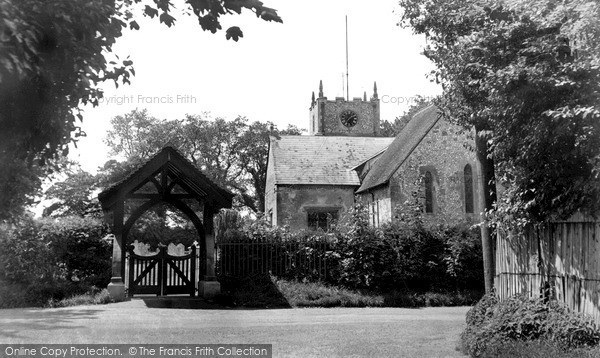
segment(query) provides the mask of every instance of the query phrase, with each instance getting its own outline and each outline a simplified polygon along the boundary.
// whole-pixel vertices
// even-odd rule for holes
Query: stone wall
[[[342,218],[344,214],[351,210],[354,203],[354,192],[356,188],[352,186],[301,185],[278,185],[276,190],[277,210],[276,215],[273,216],[273,224],[280,226],[289,225],[291,230],[298,230],[307,229],[308,225],[308,210],[315,209],[335,209],[339,210],[339,218]]]
[[[348,101],[342,98],[336,98],[336,100],[327,100],[327,98],[318,98],[310,111],[310,124],[309,134],[313,135],[319,133],[325,135],[354,136],[374,136],[378,133],[380,117],[379,108],[379,100],[365,101],[358,98]],[[356,125],[350,128],[343,125],[338,117],[342,111],[347,109],[352,110],[358,114],[358,121]],[[323,123],[319,126],[319,120]]]
[[[440,120],[421,142],[408,158],[393,175],[389,185],[393,208],[408,203],[415,202],[415,195],[419,200],[419,204],[424,206],[424,183],[422,178],[425,171],[430,171],[433,175],[433,202],[434,214],[426,214],[433,219],[450,221],[462,218],[477,218],[480,211],[478,200],[478,176],[480,172],[474,151],[472,150],[473,136],[471,132],[465,131],[462,127]],[[464,168],[467,164],[471,165],[473,176],[473,188],[474,214],[466,214],[465,207]]]
[[[360,198],[367,207],[371,225],[378,227],[392,220],[393,214],[393,210],[392,199],[390,193],[390,187],[386,185],[375,188],[364,194],[359,194]]]
[[[268,159],[267,172],[265,187],[265,205],[264,212],[268,219],[273,223],[275,223],[275,219],[277,216],[276,193],[275,179],[274,160],[272,150],[269,150],[269,155]]]

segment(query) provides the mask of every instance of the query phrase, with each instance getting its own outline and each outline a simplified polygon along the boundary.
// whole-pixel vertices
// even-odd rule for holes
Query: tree
[[[79,106],[89,103],[96,105],[102,96],[101,83],[108,81],[127,84],[134,72],[132,59],[120,59],[115,55],[114,60],[108,61],[104,54],[111,54],[113,44],[126,27],[136,30],[140,28],[135,19],[142,15],[151,17],[170,27],[175,23],[175,7],[170,0],[155,0],[150,5],[142,4],[142,0],[5,0],[0,3],[0,129],[0,163],[3,174],[0,178],[0,220],[6,220],[22,211],[39,191],[41,184],[40,177],[57,168],[50,165],[59,158],[68,154],[68,145],[84,135],[77,123],[84,119]],[[222,15],[239,14],[245,9],[254,12],[261,20],[282,22],[275,10],[266,7],[259,0],[179,0],[176,5],[182,15],[188,14],[196,17],[202,29],[214,33],[222,28],[220,22]],[[226,38],[236,41],[244,35],[239,27],[233,26],[226,30]],[[24,182],[17,189],[13,183]]]
[[[416,113],[427,106],[433,102],[431,100],[417,95],[414,102],[406,112],[400,116],[395,118],[393,123],[385,120],[380,123],[380,128],[379,135],[383,137],[393,137],[397,136]]]
[[[533,1],[401,0],[403,25],[412,27],[415,32],[426,35],[428,42],[424,54],[438,66],[432,77],[445,89],[441,103],[453,119],[467,127],[475,128],[477,153],[483,167],[484,185],[489,185],[482,198],[487,212],[495,215],[496,222],[506,222],[513,226],[545,221],[568,216],[577,210],[596,212],[600,193],[598,182],[600,143],[600,72],[598,51],[600,27],[596,19],[600,13],[600,5],[596,2],[580,0],[562,1]],[[493,285],[493,243],[486,234],[487,226],[484,221],[482,233],[487,290]],[[497,202],[494,191],[496,178],[507,189]]]
[[[265,194],[270,136],[278,137],[281,135],[301,135],[302,130],[293,125],[288,125],[287,129],[281,130],[277,129],[272,123],[265,123],[256,121],[249,125],[247,129],[242,135],[241,140],[243,149],[236,154],[245,172],[248,177],[250,190],[246,194],[244,198],[244,204],[249,207],[255,212],[264,212],[265,208]]]
[[[79,216],[98,215],[101,211],[99,203],[96,197],[97,185],[98,182],[96,177],[77,166],[68,169],[67,178],[63,181],[54,183],[44,194],[45,198],[54,200],[54,202],[44,209],[43,216]]]
[[[107,163],[110,172],[119,172],[119,175],[107,175],[115,181],[167,145],[172,146],[177,149],[200,170],[212,180],[237,194],[233,205],[248,208],[254,212],[264,211],[264,195],[266,183],[266,170],[270,135],[299,135],[302,131],[293,125],[284,130],[279,130],[271,123],[249,122],[245,117],[238,117],[230,121],[220,118],[211,118],[210,114],[188,115],[183,119],[169,120],[160,120],[149,115],[146,110],[135,110],[122,116],[114,117],[111,121],[112,130],[107,133],[106,143],[111,149],[111,155],[125,157],[126,161],[122,165],[115,162]]]

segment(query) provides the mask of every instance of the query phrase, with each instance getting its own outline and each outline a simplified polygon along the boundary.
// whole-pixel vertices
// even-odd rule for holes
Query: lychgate
[[[195,268],[186,265],[186,260],[195,262],[196,252],[199,258],[199,278],[198,289],[201,296],[210,297],[220,292],[220,286],[215,276],[215,244],[213,228],[213,216],[222,208],[231,208],[233,194],[217,185],[204,175],[191,163],[172,147],[166,147],[133,172],[129,176],[100,193],[98,197],[102,205],[106,220],[110,226],[114,235],[112,265],[112,277],[108,289],[112,299],[119,300],[125,298],[125,288],[129,286],[130,295],[145,288],[140,284],[156,265],[156,271],[161,273],[160,282],[150,284],[159,287],[151,293],[166,294],[172,292],[193,294],[195,290]],[[193,257],[176,258],[164,253],[155,258],[151,268],[137,271],[125,268],[125,257],[129,243],[128,235],[137,219],[148,210],[161,203],[169,205],[179,210],[193,223],[198,235],[198,248],[193,247]],[[145,260],[132,253],[130,255],[131,264]],[[167,283],[173,276],[178,283]],[[124,277],[126,272],[137,277]],[[190,205],[190,201],[194,201],[194,208]],[[145,274],[139,277],[146,270]]]

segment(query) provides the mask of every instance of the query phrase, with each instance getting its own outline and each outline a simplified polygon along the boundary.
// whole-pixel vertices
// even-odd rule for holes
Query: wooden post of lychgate
[[[107,288],[111,298],[116,301],[120,301],[125,299],[125,286],[123,277],[124,267],[124,257],[125,250],[123,240],[123,228],[124,206],[123,201],[119,201],[114,207],[111,212],[107,213],[106,218],[112,228],[114,236],[113,244],[112,269],[111,281]]]
[[[189,271],[190,283],[190,296],[193,297],[195,296],[195,290],[196,274],[195,276],[196,270],[196,261],[197,255],[196,250],[196,246],[192,244],[190,248],[191,258]]]
[[[201,296],[205,298],[212,298],[217,295],[220,294],[221,290],[220,284],[217,280],[215,272],[215,241],[213,221],[214,212],[211,205],[204,204],[203,222],[205,233],[205,251],[204,255],[205,265],[205,275],[199,283],[199,291]]]

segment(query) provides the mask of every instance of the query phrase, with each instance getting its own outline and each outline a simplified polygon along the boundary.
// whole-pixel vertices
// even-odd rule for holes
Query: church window
[[[426,171],[425,174],[424,178],[425,190],[425,212],[428,213],[432,213],[434,212],[433,207],[433,176],[430,171]]]
[[[316,230],[320,229],[324,231],[328,231],[333,223],[338,219],[338,210],[309,210],[308,213],[308,228],[311,230]]]
[[[379,227],[379,220],[380,222],[379,213],[379,202],[380,201],[372,199],[374,200],[369,204],[369,210],[371,218],[371,225],[375,227]]]
[[[474,213],[474,204],[473,181],[473,176],[471,164],[467,164],[464,168],[464,187],[465,195],[464,193],[465,201],[465,213]]]

